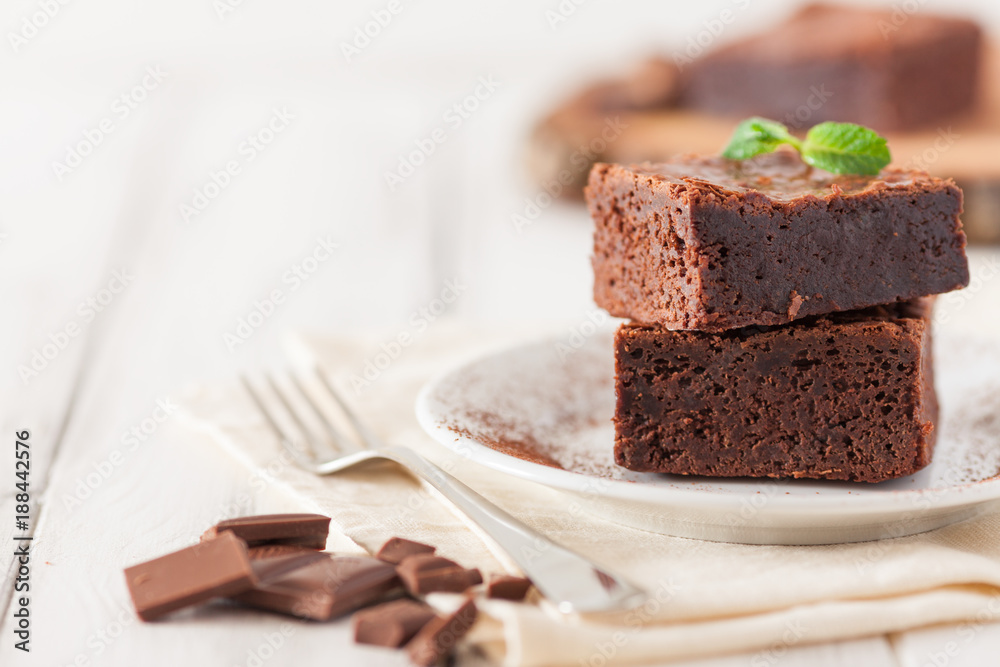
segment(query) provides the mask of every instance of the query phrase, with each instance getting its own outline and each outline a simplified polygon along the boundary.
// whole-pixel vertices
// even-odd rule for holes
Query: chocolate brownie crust
[[[615,457],[618,464],[632,470],[709,476],[794,477],[876,482],[911,474],[929,464],[935,440],[934,424],[938,416],[931,364],[931,328],[925,301],[812,318],[781,327],[750,327],[715,335],[691,331],[672,331],[651,325],[625,324],[618,330],[615,343],[617,399]]]
[[[597,164],[591,172],[586,196],[595,227],[593,264],[595,302],[615,316],[681,329],[717,332],[749,325],[777,325],[808,316],[885,304],[949,291],[967,285],[969,277],[961,222],[962,194],[952,181],[932,177],[923,172],[886,169],[877,177],[838,176],[804,165],[794,153],[781,151],[740,162],[714,157],[682,157],[668,163],[631,166]]]

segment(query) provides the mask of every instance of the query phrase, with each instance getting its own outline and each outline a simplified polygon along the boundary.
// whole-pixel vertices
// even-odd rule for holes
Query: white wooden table
[[[210,444],[182,429],[171,413],[172,400],[187,383],[230,377],[238,369],[279,363],[279,337],[288,329],[344,330],[375,327],[391,333],[454,279],[467,286],[448,315],[486,321],[583,320],[590,309],[587,214],[577,206],[544,205],[533,225],[518,232],[510,221],[539,193],[522,174],[520,152],[528,123],[557,94],[600,67],[600,52],[629,54],[686,34],[733,3],[718,2],[668,11],[654,2],[636,3],[628,17],[610,3],[583,4],[553,28],[548,13],[558,2],[480,6],[452,1],[391,4],[401,9],[386,20],[383,1],[350,7],[303,0],[278,5],[236,0],[188,0],[145,7],[121,0],[80,3],[10,2],[2,9],[9,48],[0,47],[0,348],[0,546],[9,555],[15,514],[14,433],[30,429],[31,654],[14,650],[11,556],[2,557],[0,665],[233,665],[273,664],[400,665],[399,654],[352,646],[346,623],[303,624],[254,613],[191,612],[160,624],[140,624],[125,601],[122,567],[183,545],[220,515],[294,510],[286,498],[253,491],[253,482]],[[950,666],[988,664],[1000,649],[1000,634],[989,627],[955,657],[945,653],[953,628],[788,650],[767,665],[938,665],[939,652]],[[347,59],[344,50],[376,11],[384,24]],[[784,2],[754,8],[754,17],[731,27],[735,33],[780,12]],[[750,655],[696,663],[724,666],[749,664]],[[430,140],[435,150],[422,158],[410,155]],[[387,183],[387,171],[405,174],[393,189]],[[411,174],[399,168],[401,158],[417,165]]]

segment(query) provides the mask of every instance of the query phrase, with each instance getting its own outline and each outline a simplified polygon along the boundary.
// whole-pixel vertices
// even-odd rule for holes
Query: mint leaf
[[[722,155],[728,159],[741,160],[749,158],[759,154],[773,152],[779,146],[783,144],[790,144],[798,149],[800,145],[799,140],[792,136],[785,125],[764,118],[752,117],[742,122],[738,125]]]
[[[824,122],[811,128],[801,146],[802,159],[808,164],[836,174],[848,174],[877,175],[892,159],[885,139],[870,129],[857,125],[846,123]]]
[[[791,134],[787,127],[778,122],[753,116],[739,124],[722,154],[726,159],[743,160],[759,154],[772,152],[784,143],[790,145],[800,152],[803,161],[812,166],[837,174],[877,175],[892,159],[885,138],[865,127],[848,123],[824,122],[811,128],[802,142]]]

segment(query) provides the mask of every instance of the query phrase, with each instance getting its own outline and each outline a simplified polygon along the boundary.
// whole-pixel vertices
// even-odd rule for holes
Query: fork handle
[[[411,449],[400,447],[387,447],[379,450],[380,454],[402,465],[421,478],[453,504],[488,536],[516,563],[540,592],[563,612],[596,612],[630,608],[646,599],[645,592],[576,553],[555,543],[490,502],[463,483]]]

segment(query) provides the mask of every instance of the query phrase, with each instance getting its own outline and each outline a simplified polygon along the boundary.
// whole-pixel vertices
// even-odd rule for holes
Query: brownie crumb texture
[[[914,473],[931,462],[937,406],[933,385],[930,345],[930,323],[915,304],[815,318],[780,327],[752,327],[715,334],[669,330],[656,326],[625,324],[616,337],[616,386],[617,394],[615,458],[618,464],[632,470],[713,476],[792,477],[877,482]]]
[[[595,225],[593,255],[594,301],[612,315],[677,330],[720,332],[745,326],[782,324],[805,317],[893,303],[958,289],[968,284],[969,276],[961,220],[962,192],[950,181],[929,176],[924,172],[887,169],[876,177],[838,176],[805,165],[794,152],[782,151],[741,161],[687,155],[666,163],[630,166],[595,164],[585,194]]]

